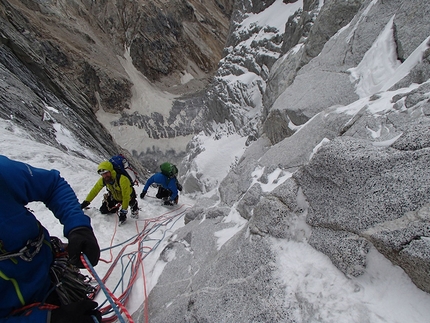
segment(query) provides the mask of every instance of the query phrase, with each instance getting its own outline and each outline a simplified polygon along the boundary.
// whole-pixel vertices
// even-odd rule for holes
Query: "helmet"
[[[161,172],[165,175],[169,177],[173,177],[177,175],[178,174],[178,170],[176,166],[168,162],[166,162],[160,165]]]
[[[113,170],[113,166],[109,161],[105,160],[99,164],[97,171],[100,175],[108,172],[112,172]]]

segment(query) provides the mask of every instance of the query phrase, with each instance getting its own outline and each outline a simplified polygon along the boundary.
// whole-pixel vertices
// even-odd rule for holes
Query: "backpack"
[[[132,186],[136,185],[137,186],[139,185],[137,172],[131,167],[127,159],[121,154],[113,156],[109,160],[109,162],[111,162],[115,171],[116,171],[118,180],[119,180],[120,175],[125,175],[130,181]]]
[[[160,165],[161,173],[170,178],[171,178],[177,175],[178,171],[177,167],[174,165],[168,162],[166,162]]]

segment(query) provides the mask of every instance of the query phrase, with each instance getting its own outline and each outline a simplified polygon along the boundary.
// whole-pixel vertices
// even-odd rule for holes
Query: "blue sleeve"
[[[152,185],[154,183],[155,177],[156,174],[155,174],[151,176],[147,181],[143,189],[143,191],[147,191],[150,185]]]
[[[3,156],[0,156],[0,167],[3,168],[1,173],[2,181],[2,185],[6,186],[12,198],[8,204],[11,211],[21,208],[30,202],[37,201],[43,202],[53,213],[60,221],[64,226],[64,234],[67,238],[69,232],[74,228],[83,226],[91,228],[90,218],[85,215],[81,209],[79,202],[73,190],[70,186],[57,170],[48,170],[37,168],[21,162],[11,160]]]

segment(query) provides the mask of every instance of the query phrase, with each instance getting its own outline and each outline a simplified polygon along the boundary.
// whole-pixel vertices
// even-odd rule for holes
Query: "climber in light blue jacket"
[[[179,183],[177,179],[178,170],[176,166],[170,163],[166,162],[160,165],[161,172],[156,173],[149,178],[146,183],[139,198],[143,199],[145,196],[149,187],[154,183],[158,185],[158,191],[156,197],[164,200],[164,205],[173,205],[178,203],[178,191],[182,191],[182,187]]]

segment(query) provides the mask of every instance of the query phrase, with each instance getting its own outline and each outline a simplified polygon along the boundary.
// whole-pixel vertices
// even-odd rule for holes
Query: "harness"
[[[43,244],[44,238],[44,231],[42,225],[38,222],[39,231],[38,236],[33,239],[29,239],[26,243],[24,247],[17,251],[13,252],[6,252],[3,248],[0,240],[0,261],[7,260],[11,259],[13,262],[14,258],[19,257],[23,260],[28,262],[32,261],[35,255],[38,254]]]
[[[0,241],[0,261],[11,260],[15,264],[19,263],[16,258],[18,257],[27,262],[32,261],[34,257],[38,254],[43,244],[44,240],[44,231],[42,225],[38,222],[39,231],[37,237],[33,239],[29,239],[26,243],[24,247],[17,251],[12,252],[8,252],[4,250],[2,241]],[[15,291],[19,300],[22,305],[25,305],[25,301],[20,289],[18,282],[14,279],[7,276],[0,270],[0,278],[9,281],[13,284]]]

